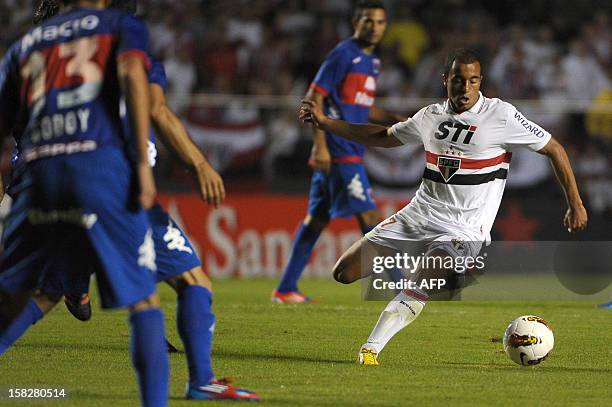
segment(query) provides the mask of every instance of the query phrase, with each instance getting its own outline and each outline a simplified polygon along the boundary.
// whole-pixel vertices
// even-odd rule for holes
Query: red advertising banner
[[[217,209],[204,203],[194,194],[162,194],[158,197],[161,203],[187,234],[199,253],[205,270],[213,277],[279,277],[288,259],[294,234],[298,226],[305,218],[307,207],[307,197],[265,194],[232,195]],[[353,218],[333,219],[318,241],[305,274],[313,276],[330,276],[332,268],[341,253],[362,236],[357,224]],[[378,202],[385,216],[393,214],[405,204],[398,201]]]

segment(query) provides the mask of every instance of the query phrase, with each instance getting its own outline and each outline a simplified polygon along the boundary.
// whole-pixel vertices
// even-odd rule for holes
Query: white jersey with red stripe
[[[477,103],[469,110],[462,113],[454,112],[448,101],[423,108],[405,122],[397,123],[388,131],[404,144],[423,144],[426,154],[426,166],[421,185],[412,201],[397,214],[406,222],[414,222],[438,230],[459,229],[476,241],[489,241],[491,228],[499,208],[508,172],[512,149],[524,146],[536,152],[544,147],[552,137],[549,133],[527,119],[512,105],[495,98],[487,98],[480,94]]]

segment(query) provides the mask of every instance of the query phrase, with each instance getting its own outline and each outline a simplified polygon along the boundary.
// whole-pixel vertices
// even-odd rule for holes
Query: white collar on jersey
[[[476,114],[480,112],[484,103],[484,97],[480,91],[479,92],[479,97],[476,103],[469,109],[466,111],[468,112]],[[445,110],[457,114],[452,108],[450,104],[448,98],[445,102]],[[461,112],[464,113],[466,112]]]

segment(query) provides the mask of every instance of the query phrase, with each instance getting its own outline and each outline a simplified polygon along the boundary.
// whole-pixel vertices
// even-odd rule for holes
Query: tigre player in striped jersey
[[[480,60],[472,50],[458,48],[447,59],[443,81],[448,98],[444,103],[432,104],[418,111],[412,118],[388,128],[372,124],[352,124],[325,116],[318,106],[309,101],[303,101],[299,119],[312,123],[319,128],[364,145],[389,148],[407,144],[423,144],[426,154],[426,166],[421,185],[412,201],[397,213],[381,223],[344,253],[334,267],[333,274],[337,281],[347,284],[366,276],[371,270],[362,270],[362,265],[373,265],[369,252],[378,254],[392,251],[417,255],[422,252],[411,253],[417,243],[425,246],[425,257],[442,257],[477,256],[482,243],[490,240],[490,232],[500,205],[513,149],[524,147],[547,156],[550,160],[566,197],[568,208],[563,221],[570,233],[586,227],[587,217],[567,154],[561,144],[546,131],[526,118],[512,105],[495,98],[487,98],[479,91],[482,80]],[[378,364],[378,355],[392,337],[420,314],[431,292],[418,290],[402,290],[385,308],[367,341],[360,349],[358,361],[363,364]],[[418,280],[442,277],[451,283],[461,280],[454,269],[444,269],[438,263],[437,267],[421,268],[416,274]]]

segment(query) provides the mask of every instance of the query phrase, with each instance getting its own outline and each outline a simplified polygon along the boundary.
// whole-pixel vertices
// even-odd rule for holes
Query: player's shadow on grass
[[[302,355],[287,355],[275,353],[255,353],[249,352],[248,354],[221,349],[213,351],[213,358],[218,357],[224,357],[238,359],[255,359],[268,360],[273,359],[281,361],[290,361],[294,362],[298,361],[311,362],[316,362],[346,364],[353,364],[353,361],[342,358],[311,357]]]
[[[513,364],[491,363],[492,364],[480,363],[458,362],[443,362],[442,367],[450,367],[447,365],[454,365],[459,368],[471,367],[499,369],[504,370],[515,370],[522,367]],[[553,371],[557,372],[560,371],[582,373],[586,372],[597,373],[612,373],[612,368],[585,368],[561,366],[552,366],[541,365],[532,367],[541,370]],[[529,369],[528,365],[522,368]]]

